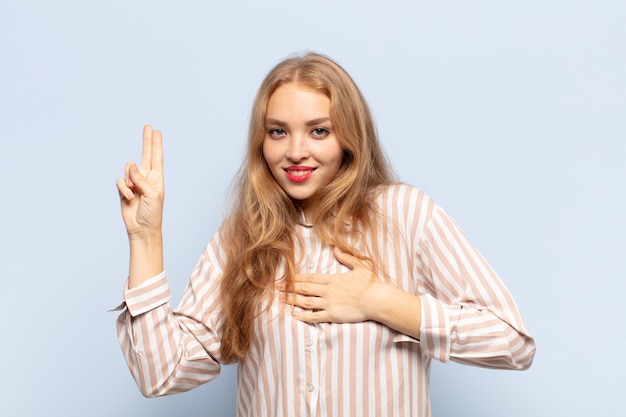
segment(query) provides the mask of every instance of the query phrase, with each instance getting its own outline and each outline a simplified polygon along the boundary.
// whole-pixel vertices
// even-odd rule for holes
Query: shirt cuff
[[[420,339],[421,349],[429,356],[444,363],[450,361],[451,333],[451,323],[455,322],[454,316],[458,318],[458,312],[456,308],[451,308],[428,294],[420,296],[421,302],[421,320]]]
[[[124,303],[132,317],[142,314],[169,302],[171,298],[171,292],[167,281],[165,271],[147,280],[135,288],[128,289],[128,281],[126,281],[124,292]]]

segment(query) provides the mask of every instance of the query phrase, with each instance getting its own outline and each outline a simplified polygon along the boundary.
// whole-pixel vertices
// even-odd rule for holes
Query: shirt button
[[[312,346],[313,342],[311,339],[307,339],[306,342],[306,346],[310,346],[308,347]]]
[[[313,269],[315,266],[316,265],[312,262],[309,262],[307,265],[308,269]]]
[[[313,384],[309,384],[307,385],[307,389],[309,392],[313,392],[315,388]]]

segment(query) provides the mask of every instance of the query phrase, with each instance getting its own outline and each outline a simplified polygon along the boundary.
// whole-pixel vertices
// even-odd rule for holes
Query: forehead
[[[330,99],[324,94],[309,87],[300,84],[290,83],[279,87],[273,92],[268,101],[266,112],[267,118],[283,120],[293,119],[296,120],[308,120],[323,117],[329,117],[330,111]]]

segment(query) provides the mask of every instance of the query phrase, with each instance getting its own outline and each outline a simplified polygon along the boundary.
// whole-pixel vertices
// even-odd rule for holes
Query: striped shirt
[[[385,281],[421,298],[421,324],[419,340],[400,333],[376,322],[308,324],[294,319],[275,297],[268,311],[257,318],[254,325],[255,339],[244,360],[238,363],[237,417],[348,416],[430,417],[429,376],[431,359],[447,362],[452,361],[493,368],[526,369],[532,364],[535,346],[511,295],[498,277],[449,216],[423,192],[410,186],[399,184],[382,188],[376,200],[385,220],[381,220],[376,242],[366,233],[351,244],[363,253],[364,246],[377,244],[386,272]],[[163,273],[124,293],[126,309],[119,317],[117,327],[120,343],[129,368],[145,396],[155,396],[185,391],[217,377],[220,371],[220,330],[223,325],[218,288],[226,260],[217,234],[206,247],[175,310],[169,309],[170,291]],[[345,273],[348,269],[335,259],[332,248],[319,239],[312,227],[299,226],[303,247],[295,247],[300,273]]]

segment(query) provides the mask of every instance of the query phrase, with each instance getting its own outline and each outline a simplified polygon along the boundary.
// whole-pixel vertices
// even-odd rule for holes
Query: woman
[[[130,244],[130,271],[124,298],[126,309],[118,319],[118,334],[126,360],[144,395],[153,396],[185,391],[218,376],[221,363],[239,363],[237,416],[430,416],[428,378],[431,358],[496,368],[525,369],[531,365],[536,347],[508,290],[448,215],[421,190],[392,181],[365,99],[347,73],[333,61],[315,53],[281,61],[263,80],[252,109],[247,155],[238,177],[232,210],[201,256],[177,309],[169,309],[170,294],[163,268],[161,228],[163,189],[161,133],[145,127],[141,168],[129,162],[125,175],[117,183]]]

